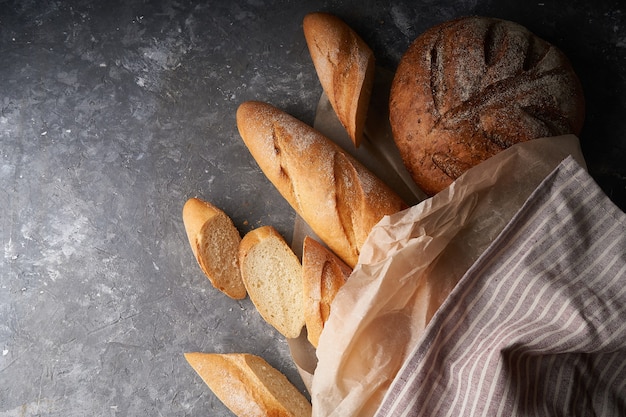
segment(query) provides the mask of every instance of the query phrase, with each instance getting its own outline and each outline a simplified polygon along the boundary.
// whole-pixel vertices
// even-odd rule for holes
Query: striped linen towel
[[[603,193],[588,174],[571,158],[567,158],[540,184],[513,219],[464,275],[429,323],[421,340],[392,383],[377,411],[378,416],[626,416],[626,217]]]

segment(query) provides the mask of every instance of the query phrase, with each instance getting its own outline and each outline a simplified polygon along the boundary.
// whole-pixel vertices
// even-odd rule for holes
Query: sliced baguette
[[[234,353],[224,354],[195,352],[185,354],[186,360],[219,399],[238,417],[305,417],[310,416],[312,412],[311,405],[301,392],[279,371],[270,365],[262,358],[255,355]]]
[[[374,82],[375,60],[372,50],[353,29],[338,17],[327,13],[316,12],[305,15],[303,22],[303,29],[308,48],[321,85],[329,100],[339,120],[344,127],[356,147],[360,146]]]
[[[300,261],[282,236],[271,226],[262,226],[247,233],[243,238],[239,247],[239,261],[242,278],[250,298],[262,317],[286,338],[295,338],[299,336],[304,326],[304,312],[302,300],[302,269]]]
[[[200,267],[214,287],[233,299],[243,299],[246,295],[246,290],[241,277],[238,261],[238,250],[241,236],[230,218],[222,210],[210,203],[197,198],[191,198],[184,203],[182,216],[185,228],[192,251]]]
[[[337,293],[350,276],[352,269],[333,253],[314,239],[308,236],[304,238],[302,260],[304,307],[305,322],[307,330],[307,337],[313,346],[317,347],[320,335],[330,314],[331,304]]]
[[[354,158],[318,131],[301,121],[269,104],[255,101],[241,103],[237,111],[237,124],[241,137],[261,169],[282,195],[315,233],[328,247],[351,267],[357,264],[360,249],[372,228],[385,215],[395,213],[407,207],[406,203],[390,188]]]

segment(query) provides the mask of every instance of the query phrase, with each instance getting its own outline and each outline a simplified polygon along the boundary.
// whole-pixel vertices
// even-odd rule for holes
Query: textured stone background
[[[626,207],[626,18],[617,1],[470,1],[262,1],[199,2],[187,1],[0,1],[0,236],[3,254],[0,258],[0,416],[78,416],[99,415],[228,416],[229,412],[200,381],[181,355],[185,351],[247,352],[260,354],[302,388],[284,340],[261,320],[249,300],[233,301],[215,291],[196,265],[184,234],[181,211],[185,199],[195,195],[212,201],[229,213],[242,233],[268,223],[290,238],[295,214],[261,174],[236,132],[235,111],[240,102],[253,98],[269,102],[311,124],[321,92],[300,26],[306,12],[321,10],[333,12],[350,24],[373,47],[380,66],[393,70],[407,46],[423,30],[441,21],[473,13],[515,20],[566,51],[581,79],[587,96],[587,120],[581,141],[592,174],[623,211]]]

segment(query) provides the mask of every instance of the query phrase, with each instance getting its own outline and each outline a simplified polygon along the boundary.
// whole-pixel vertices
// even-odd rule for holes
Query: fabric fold
[[[384,218],[374,227],[361,251],[358,263],[348,281],[337,294],[316,351],[317,361],[310,388],[314,417],[328,417],[373,416],[396,375],[423,337],[424,330],[437,310],[461,278],[505,227],[539,184],[570,154],[583,167],[584,163],[577,138],[571,134],[560,137],[542,138],[515,145],[466,172],[446,190],[404,211]]]
[[[375,416],[518,416],[587,415],[626,416],[626,216],[603,193],[587,172],[571,158],[567,158],[543,181],[494,241],[466,273],[436,313],[426,329],[423,338],[394,380]]]

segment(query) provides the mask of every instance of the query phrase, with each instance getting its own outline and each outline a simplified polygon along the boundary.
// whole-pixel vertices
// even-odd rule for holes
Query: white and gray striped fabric
[[[377,416],[626,416],[626,216],[606,196],[587,173],[571,158],[567,158],[545,179],[499,236],[467,272],[430,322],[423,339],[396,377],[377,411]]]

